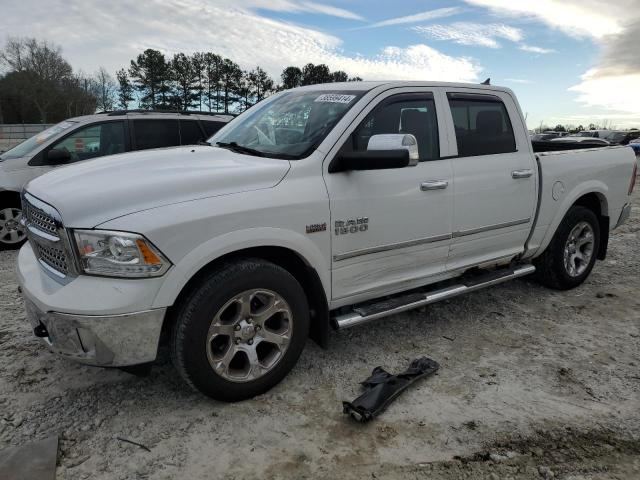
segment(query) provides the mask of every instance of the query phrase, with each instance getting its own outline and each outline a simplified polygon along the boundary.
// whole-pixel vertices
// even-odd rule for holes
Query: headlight
[[[160,251],[141,235],[123,232],[94,230],[74,230],[75,241],[78,251],[78,257],[81,269],[84,273],[96,275],[120,277],[130,277],[134,278],[159,276],[165,273],[171,264]]]

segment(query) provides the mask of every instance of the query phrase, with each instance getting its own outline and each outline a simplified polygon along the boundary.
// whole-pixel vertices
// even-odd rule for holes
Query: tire
[[[19,249],[27,240],[26,232],[23,226],[19,223],[22,212],[20,202],[16,201],[6,202],[0,206],[0,251],[7,250]]]
[[[581,206],[572,206],[563,219],[545,252],[533,262],[537,269],[536,274],[537,279],[544,285],[553,289],[564,290],[572,289],[582,284],[589,275],[595,263],[600,243],[600,231],[598,219],[592,210]],[[592,239],[587,241],[590,235]],[[577,232],[577,236],[573,235]]]
[[[178,308],[176,321],[173,329],[171,346],[173,363],[184,380],[195,389],[214,399],[233,402],[251,398],[267,391],[280,382],[295,365],[305,345],[309,330],[309,309],[305,292],[298,282],[288,271],[268,261],[248,258],[224,265],[208,274],[190,293]]]

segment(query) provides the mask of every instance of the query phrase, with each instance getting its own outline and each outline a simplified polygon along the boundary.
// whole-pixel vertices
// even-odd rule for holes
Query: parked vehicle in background
[[[607,134],[603,138],[612,144],[619,145],[627,145],[633,140],[640,138],[640,130],[631,130],[627,131],[612,131]]]
[[[536,134],[531,136],[531,140],[534,141],[541,141],[554,139],[559,138],[559,135],[555,133],[543,133],[539,134]]]
[[[634,151],[636,155],[640,157],[640,138],[639,138],[629,142],[628,146],[632,148]]]
[[[609,142],[606,140],[601,138],[586,136],[580,136],[569,135],[569,136],[561,137],[550,140],[556,142],[563,142],[584,143],[588,143],[598,145],[609,145]]]
[[[55,168],[87,160],[130,151],[185,145],[194,145],[209,137],[231,120],[234,116],[202,113],[135,110],[131,111],[117,111],[71,118],[55,125],[39,133],[0,155],[0,249],[16,248],[26,241],[26,233],[20,224],[21,209],[19,192],[27,182]]]
[[[571,135],[571,136],[586,137],[601,138],[605,138],[610,132],[611,134],[611,130],[591,130],[587,131],[582,131]]]
[[[495,86],[420,82],[347,82],[303,87],[274,94],[231,122],[209,140],[211,145],[120,155],[107,162],[89,162],[31,180],[22,195],[29,241],[18,255],[18,275],[33,331],[52,351],[87,364],[116,367],[152,362],[156,358],[161,331],[170,331],[173,363],[187,384],[216,399],[235,401],[257,396],[277,384],[293,368],[309,336],[325,346],[330,327],[347,328],[536,272],[541,283],[556,289],[573,289],[588,277],[597,259],[605,259],[610,230],[628,219],[637,162],[626,146],[536,153],[513,91]]]

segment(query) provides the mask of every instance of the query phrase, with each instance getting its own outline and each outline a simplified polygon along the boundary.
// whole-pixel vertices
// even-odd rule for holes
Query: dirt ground
[[[120,371],[86,367],[55,357],[37,342],[26,322],[14,272],[16,253],[0,252],[0,449],[60,434],[57,479],[283,478],[534,479],[640,479],[640,207],[638,188],[631,220],[612,234],[608,259],[597,264],[587,283],[569,292],[549,291],[526,278],[358,328],[333,334],[328,351],[309,342],[295,370],[269,394],[237,404],[223,404],[208,399],[186,388],[164,354],[148,377],[139,378]],[[426,355],[441,363],[439,374],[423,381],[397,399],[382,416],[367,425],[357,424],[341,413],[341,401],[356,398],[360,383],[377,364],[392,372],[403,370],[413,358]],[[118,437],[140,443],[149,450],[121,441]]]

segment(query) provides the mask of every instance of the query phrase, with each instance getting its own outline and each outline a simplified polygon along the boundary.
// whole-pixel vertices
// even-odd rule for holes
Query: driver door
[[[381,170],[364,170],[330,173],[325,165],[325,180],[329,195],[331,218],[332,256],[332,299],[335,306],[408,289],[425,282],[426,278],[443,272],[451,243],[453,197],[451,160],[440,158],[440,147],[447,139],[438,129],[439,111],[433,89],[415,90],[395,89],[393,94],[387,93],[382,95],[361,113],[327,159],[326,164],[341,152],[366,150],[371,135],[409,133],[417,138],[420,161],[416,166]]]

